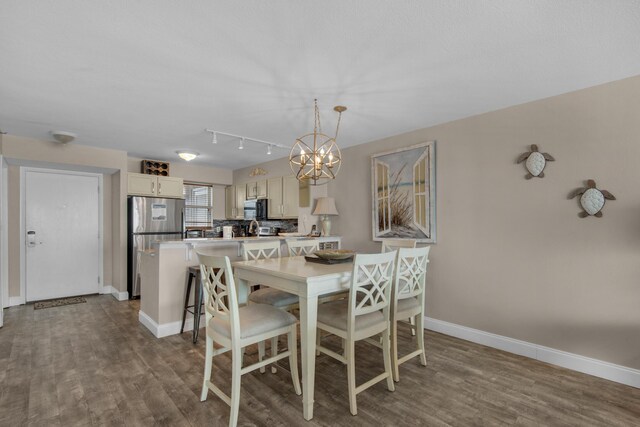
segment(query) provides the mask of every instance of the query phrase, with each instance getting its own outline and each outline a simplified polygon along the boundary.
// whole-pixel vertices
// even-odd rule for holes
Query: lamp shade
[[[338,215],[338,212],[336,208],[334,198],[330,197],[321,197],[317,199],[317,203],[313,215]]]

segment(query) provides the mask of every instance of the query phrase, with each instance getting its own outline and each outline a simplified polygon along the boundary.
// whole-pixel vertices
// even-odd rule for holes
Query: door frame
[[[7,223],[7,176],[8,178],[6,160],[2,154],[0,154],[0,327],[2,327],[4,322],[3,317],[4,313],[3,308],[9,307],[8,284],[8,239],[7,234],[8,230]]]
[[[26,304],[26,176],[27,172],[32,172],[47,173],[59,175],[70,175],[94,177],[98,177],[98,205],[99,259],[98,269],[99,285],[98,290],[99,294],[105,293],[104,274],[104,238],[103,185],[103,175],[98,173],[81,172],[70,170],[52,169],[32,167],[20,167],[20,272],[20,304]]]

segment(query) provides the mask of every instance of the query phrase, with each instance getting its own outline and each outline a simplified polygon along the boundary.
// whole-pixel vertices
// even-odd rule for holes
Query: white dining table
[[[301,354],[303,402],[303,412],[305,420],[311,420],[313,416],[315,368],[315,354],[317,319],[318,297],[349,289],[351,280],[353,266],[352,262],[329,265],[307,262],[303,256],[278,258],[263,260],[243,261],[233,263],[239,302],[246,302],[249,290],[248,283],[256,283],[288,292],[299,296]]]

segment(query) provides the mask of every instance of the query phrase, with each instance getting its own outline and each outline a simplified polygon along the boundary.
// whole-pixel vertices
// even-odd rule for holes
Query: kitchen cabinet
[[[234,219],[235,215],[235,186],[227,186],[225,189],[225,219]]]
[[[267,198],[269,199],[268,208],[268,218],[280,219],[298,218],[298,212],[300,192],[299,183],[295,176],[282,177],[269,179],[267,183]]]
[[[244,203],[246,199],[246,185],[238,185],[236,186],[228,186],[225,190],[225,215],[227,219],[244,219]]]
[[[177,198],[184,198],[183,187],[183,178],[167,177],[144,174],[132,173],[128,173],[128,195],[134,195],[154,197]]]
[[[246,183],[246,199],[248,200],[252,199],[265,198],[267,197],[267,180],[261,180],[261,181]]]

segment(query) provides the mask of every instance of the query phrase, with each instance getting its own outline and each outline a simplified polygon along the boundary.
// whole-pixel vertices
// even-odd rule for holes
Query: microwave
[[[267,220],[267,215],[268,199],[258,199],[256,200],[251,200],[245,201],[244,206],[244,220],[253,220],[262,221]]]

